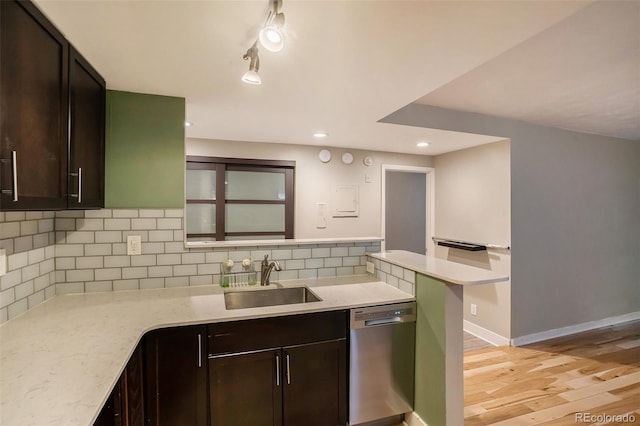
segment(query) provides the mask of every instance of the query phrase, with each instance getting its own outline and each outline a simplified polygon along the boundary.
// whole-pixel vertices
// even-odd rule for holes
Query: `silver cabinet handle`
[[[78,201],[78,203],[82,203],[82,169],[80,166],[77,173],[70,173],[70,176],[74,176],[73,177],[77,176],[78,178],[78,193],[76,194],[71,194],[72,197],[77,197]]]
[[[286,354],[286,368],[287,384],[291,384],[290,364],[290,358],[288,354]]]
[[[16,151],[12,151],[12,183],[13,197],[13,201],[16,202],[18,201],[18,182],[17,159],[17,153]]]
[[[202,366],[202,335],[200,334],[198,334],[198,368],[201,368]]]
[[[276,386],[280,386],[280,362],[279,355],[276,354],[275,358],[276,372]]]

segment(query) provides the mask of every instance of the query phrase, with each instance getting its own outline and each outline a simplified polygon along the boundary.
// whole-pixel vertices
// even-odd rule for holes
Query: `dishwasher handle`
[[[391,317],[393,318],[388,318],[369,320],[365,320],[364,326],[366,327],[370,326],[383,325],[389,324],[400,323],[404,321],[401,317]]]

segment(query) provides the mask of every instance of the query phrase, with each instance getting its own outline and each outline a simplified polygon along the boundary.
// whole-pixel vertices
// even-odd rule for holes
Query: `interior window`
[[[199,241],[254,240],[293,238],[294,202],[294,179],[295,161],[260,160],[194,156],[187,156],[186,171],[186,238],[188,242]]]

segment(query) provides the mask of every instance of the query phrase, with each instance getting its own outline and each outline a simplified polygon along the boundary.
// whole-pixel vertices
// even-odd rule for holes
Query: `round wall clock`
[[[331,153],[329,150],[325,149],[324,149],[319,152],[319,159],[324,163],[326,163],[330,161],[331,159]]]
[[[353,156],[351,153],[347,152],[342,155],[342,162],[347,165],[351,164],[353,161]]]

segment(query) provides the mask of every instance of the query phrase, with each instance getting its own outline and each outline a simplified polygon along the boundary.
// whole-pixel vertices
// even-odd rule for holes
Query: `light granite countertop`
[[[39,425],[91,425],[105,402],[139,341],[147,331],[170,326],[199,324],[351,308],[414,300],[413,296],[369,276],[356,276],[343,278],[284,281],[283,286],[308,285],[323,301],[312,303],[232,310],[225,310],[223,289],[218,286],[208,286],[69,295],[59,295],[0,326],[0,424],[14,426]]]
[[[454,284],[463,285],[472,285],[494,283],[501,282],[509,280],[509,276],[503,273],[496,272],[466,265],[434,257],[401,250],[392,250],[380,253],[374,253],[368,254],[373,258],[382,260],[398,266]]]

